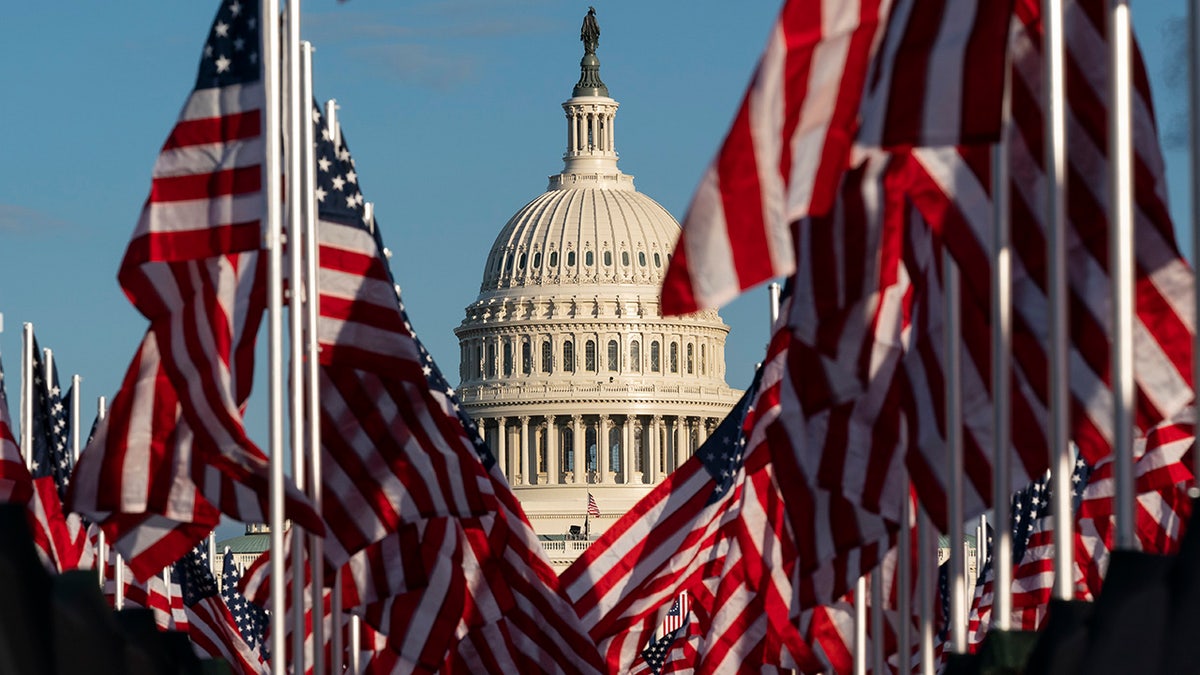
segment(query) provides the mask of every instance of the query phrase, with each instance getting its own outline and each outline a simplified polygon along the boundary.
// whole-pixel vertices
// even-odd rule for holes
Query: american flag
[[[219,593],[209,563],[206,546],[201,546],[189,552],[172,567],[172,579],[179,585],[188,622],[188,633],[197,654],[203,657],[226,660],[235,672],[247,675],[258,673],[269,674],[271,670],[258,651],[245,642],[228,607]]]
[[[342,133],[335,136],[321,124],[316,148],[319,264],[318,268],[323,504],[331,536],[325,540],[326,563],[330,568],[346,565],[347,602],[388,635],[390,645],[408,662],[465,670],[541,668],[557,672],[594,672],[600,668],[594,647],[558,589],[558,579],[488,447],[480,440],[474,422],[461,410],[453,390],[416,335],[397,290],[377,223],[367,220],[358,176]],[[248,573],[244,588],[253,601],[265,601],[265,566],[256,564]]]
[[[103,593],[110,606],[115,607],[117,591],[117,570],[119,565],[122,570],[122,608],[143,608],[152,612],[156,626],[161,630],[172,630],[187,631],[186,621],[177,626],[172,608],[169,586],[162,573],[152,575],[143,582],[137,580],[124,562],[111,548],[108,548],[104,570]]]
[[[746,440],[741,426],[757,388],[757,380],[697,452],[603,534],[560,577],[564,591],[600,649],[610,671],[627,672],[672,601],[690,579],[699,575],[718,555],[723,514],[736,503],[733,498],[740,491]]]
[[[32,478],[22,456],[12,428],[4,382],[4,372],[2,363],[0,363],[0,503],[27,503],[33,495]]]
[[[673,632],[682,626],[687,619],[689,611],[689,603],[687,591],[682,591],[673,602],[664,619],[660,629],[659,634],[664,634]]]
[[[663,286],[663,313],[683,314],[724,304],[744,290],[770,278],[792,274],[796,267],[790,228],[803,218],[828,212],[860,122],[863,143],[901,146],[925,143],[952,145],[972,141],[990,142],[997,136],[1006,26],[1003,3],[955,2],[952,8],[916,1],[843,3],[836,0],[790,0],[783,7],[728,135],[694,195]]]
[[[41,558],[48,568],[59,572],[76,568],[86,544],[86,529],[78,515],[64,513],[62,499],[68,490],[71,467],[71,454],[67,447],[69,432],[67,416],[59,387],[56,365],[52,367],[48,379],[42,353],[35,338],[33,340],[33,376],[31,472],[33,480],[34,495],[29,504],[35,545]]]
[[[669,653],[677,640],[686,635],[688,625],[684,621],[676,628],[659,636],[653,636],[641,653],[642,658],[651,672],[657,675],[663,672],[663,668]]]
[[[251,523],[268,520],[268,460],[246,435],[240,411],[250,393],[256,332],[265,308],[265,259],[259,256],[267,197],[262,190],[264,151],[262,110],[266,97],[261,75],[259,3],[223,0],[207,36],[193,90],[155,163],[151,191],[120,267],[119,280],[134,304],[151,322],[102,428],[79,460],[70,501],[73,509],[99,522],[139,576],[146,577],[182,555],[217,524],[220,513]],[[286,500],[289,517],[309,531],[323,532],[322,520],[290,483]]]
[[[265,660],[269,658],[268,650],[269,644],[263,639],[269,623],[269,614],[265,609],[248,601],[237,589],[241,575],[235,563],[232,551],[227,547],[224,552],[222,566],[221,595],[229,609],[240,634],[251,649],[258,648]]]
[[[587,514],[593,517],[600,517],[600,511],[594,497],[591,493],[588,493]]]

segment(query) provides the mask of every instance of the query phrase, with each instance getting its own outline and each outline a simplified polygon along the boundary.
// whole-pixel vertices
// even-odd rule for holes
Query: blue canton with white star
[[[183,600],[186,605],[190,607],[206,598],[216,596],[218,592],[216,581],[212,575],[207,552],[207,541],[194,548],[173,565],[172,572],[172,578],[180,587]]]
[[[53,477],[60,500],[65,499],[72,468],[72,458],[67,446],[70,432],[67,412],[60,389],[56,365],[51,368],[50,380],[48,384],[45,377],[46,368],[41,351],[34,337],[33,352],[33,421],[32,428],[31,473],[34,478]]]
[[[227,605],[238,629],[248,646],[254,648],[261,645],[261,650],[265,659],[267,646],[264,637],[269,621],[268,614],[265,609],[248,601],[237,589],[241,576],[236,567],[232,551],[226,548],[223,559],[221,594]]]
[[[747,414],[750,410],[753,398],[756,397],[761,375],[761,368],[756,374],[753,381],[739,401],[707,440],[695,453],[714,481],[715,486],[708,500],[708,504],[715,503],[725,496],[731,488],[736,474],[743,465],[746,441],[742,428]]]
[[[195,89],[215,88],[248,83],[261,79],[260,46],[258,3],[253,0],[229,0],[222,4],[213,23],[201,57]]]
[[[652,637],[650,641],[640,654],[652,672],[657,675],[662,671],[668,654],[677,639],[683,636],[688,626],[686,622],[678,628],[657,640]]]

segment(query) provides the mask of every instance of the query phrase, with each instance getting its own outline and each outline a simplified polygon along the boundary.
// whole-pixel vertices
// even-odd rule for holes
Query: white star
[[[332,162],[325,157],[320,158],[318,162],[321,171],[328,172]]]
[[[242,8],[242,6],[240,3],[235,0],[230,6],[229,8],[232,16],[239,16]]]
[[[216,65],[218,73],[226,72],[230,68],[231,61],[223,55],[216,59]]]
[[[339,176],[335,176],[332,180],[333,187],[335,190],[342,191],[345,183],[345,179]]]
[[[319,202],[323,202],[326,196],[326,192],[321,188],[318,188],[315,190],[315,194]]]
[[[350,158],[348,151],[344,146],[338,150],[338,158],[343,161],[349,160]]]
[[[353,208],[355,205],[355,197],[351,196],[346,196],[346,208]]]
[[[357,183],[357,177],[355,171],[352,170],[346,174],[346,180],[352,183]]]
[[[214,26],[214,31],[217,36],[224,37],[228,37],[228,33],[229,25],[222,22],[217,22]]]

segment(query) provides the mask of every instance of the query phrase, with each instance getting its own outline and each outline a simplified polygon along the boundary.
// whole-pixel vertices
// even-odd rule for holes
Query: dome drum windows
[[[584,256],[585,264],[586,266],[590,267],[594,265],[594,256],[593,252],[589,250],[585,252]]]
[[[661,349],[659,341],[653,340],[650,346],[650,368],[651,372],[660,372],[661,366]]]
[[[611,251],[606,250],[603,255],[603,259],[605,267],[611,267],[613,263],[612,255]]]
[[[661,268],[661,257],[660,253],[656,252],[653,255],[654,263],[656,268]]]
[[[641,361],[640,342],[635,339],[630,344],[629,358],[630,372],[641,373]]]
[[[571,268],[575,267],[576,261],[576,256],[575,251],[568,251],[566,257],[566,263],[567,267]]]
[[[596,343],[594,340],[588,339],[585,345],[585,370],[589,372],[596,372]]]
[[[567,339],[563,344],[563,367],[565,372],[574,372],[575,367],[574,366],[575,361],[574,356],[574,348],[573,341]]]
[[[611,372],[618,372],[620,363],[619,346],[618,342],[615,340],[609,340],[607,348],[607,369]]]
[[[540,251],[536,251],[533,256],[532,265],[532,269],[540,268],[541,265],[542,255]]]
[[[484,358],[487,377],[493,378],[497,376],[496,344],[490,341],[485,345],[485,356]]]
[[[694,374],[694,345],[690,343],[686,345],[686,371],[688,375]]]
[[[671,342],[669,349],[669,371],[673,374],[677,374],[679,371],[679,344],[675,342]]]
[[[628,251],[622,251],[621,254],[622,266],[626,267],[630,267],[630,257]]]
[[[528,340],[524,340],[522,343],[522,373],[527,376],[532,375],[533,369],[532,347]]]
[[[547,374],[552,372],[553,360],[552,347],[551,342],[547,339],[542,342],[541,356],[542,364],[542,372],[547,373]]]
[[[558,251],[551,251],[548,258],[550,268],[556,268],[558,265]]]
[[[523,252],[518,256],[517,270],[524,270],[526,265],[527,259],[527,254]]]
[[[638,251],[638,262],[640,267],[646,267],[647,262],[646,260],[646,256],[644,251]]]
[[[504,377],[511,377],[513,374],[513,346],[510,340],[505,340],[503,343],[503,371]]]

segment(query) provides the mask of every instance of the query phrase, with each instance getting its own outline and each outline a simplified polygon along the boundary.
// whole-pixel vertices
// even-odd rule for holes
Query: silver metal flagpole
[[[305,399],[303,352],[303,312],[300,306],[303,264],[301,239],[303,202],[305,198],[304,171],[302,159],[306,153],[303,145],[300,46],[300,0],[287,0],[285,11],[284,57],[285,75],[283,84],[284,102],[286,176],[285,229],[289,270],[288,306],[289,402],[288,414],[291,451],[292,482],[302,493],[306,488],[304,438],[306,428],[304,411]],[[311,614],[304,611],[306,589],[304,558],[307,534],[293,523],[291,545],[292,583],[291,587],[293,666],[296,673],[308,670],[308,656],[304,648],[310,617],[314,625],[319,623],[320,605],[314,606]],[[313,661],[313,672],[321,673],[322,669]],[[314,648],[312,657],[314,661],[321,648]]]
[[[967,652],[966,622],[967,618],[963,529],[965,521],[963,499],[964,464],[963,455],[961,398],[961,352],[959,348],[962,333],[960,305],[961,299],[959,273],[957,266],[949,252],[943,250],[944,318],[943,330],[945,370],[945,415],[948,480],[947,498],[948,508],[947,533],[950,547],[949,574],[951,652],[962,654]]]
[[[319,348],[317,336],[317,322],[319,307],[319,294],[317,268],[317,209],[315,199],[315,139],[312,115],[313,89],[313,47],[310,42],[301,41],[301,55],[300,101],[302,106],[300,137],[303,149],[302,192],[304,196],[302,207],[304,270],[303,278],[304,338],[303,351],[305,358],[304,392],[306,433],[305,446],[308,463],[308,494],[317,513],[323,513],[321,479],[319,393]],[[314,607],[323,607],[324,569],[323,538],[309,537],[309,552],[311,575],[313,580],[311,602]],[[341,673],[341,655],[337,648],[340,634],[335,623],[333,635],[331,673]],[[324,621],[313,621],[313,643],[324,644]],[[318,673],[324,657],[324,649],[319,649],[315,657],[314,668]]]
[[[22,362],[21,379],[21,402],[20,409],[21,423],[20,444],[27,468],[32,469],[32,423],[33,371],[34,367],[33,348],[33,324],[26,322],[23,326]]]
[[[933,675],[937,666],[934,647],[934,598],[937,571],[936,549],[937,545],[934,527],[926,510],[918,505],[917,509],[918,561],[918,614],[920,622],[919,644],[920,654],[920,671],[922,675]]]
[[[271,646],[275,672],[286,672],[287,625],[286,570],[287,563],[284,546],[284,489],[283,369],[282,272],[282,214],[278,202],[281,192],[281,114],[279,8],[279,0],[261,0],[260,9],[263,64],[263,82],[265,91],[264,118],[264,140],[265,148],[263,185],[266,197],[265,234],[268,262],[268,440],[270,474],[270,580]]]
[[[911,672],[912,652],[912,633],[911,629],[912,607],[912,544],[913,520],[911,496],[910,490],[906,489],[901,508],[901,526],[899,530],[897,547],[898,567],[897,614],[898,618],[897,639],[897,666],[901,672]],[[909,481],[904,480],[903,484],[907,486]]]
[[[1200,4],[1194,0],[1188,3],[1189,126],[1190,136],[1192,235],[1192,265],[1200,264],[1200,63],[1197,58],[1200,53]],[[1195,357],[1200,354],[1200,327],[1194,330],[1193,345],[1193,388],[1200,387],[1200,358]],[[1200,452],[1193,452],[1193,486],[1190,493],[1193,498],[1200,498]],[[1195,316],[1200,318],[1200,277],[1194,277],[1193,285]]]
[[[884,580],[881,563],[870,573],[870,623],[872,639],[871,641],[872,673],[881,675],[888,672],[885,668],[886,656],[885,651],[884,628]]]
[[[114,558],[114,580],[115,584],[114,595],[114,609],[119,610],[123,609],[124,599],[124,573],[125,567],[123,558],[120,554],[116,554]]]
[[[72,395],[70,401],[70,415],[72,434],[72,462],[77,464],[81,448],[81,439],[82,433],[80,414],[81,388],[82,377],[76,373],[72,377]]]
[[[1011,80],[1007,49],[1002,98],[1000,141],[993,149],[993,203],[992,334],[993,454],[993,519],[996,524],[993,546],[994,602],[991,622],[996,630],[1011,630],[1012,596],[1012,532],[1009,524],[1011,517],[1011,404],[1012,282],[1009,135],[1011,131]]]
[[[855,630],[853,664],[854,675],[864,675],[868,672],[867,651],[867,624],[868,620],[867,611],[868,599],[867,582],[865,574],[856,581],[854,606],[855,610]]]
[[[96,549],[96,555],[98,579],[101,590],[103,590],[105,577],[105,566],[107,562],[106,541],[106,534],[101,530],[98,534]],[[106,403],[106,397],[100,396],[97,401],[97,415],[100,420],[104,420],[107,412]]]
[[[360,654],[361,628],[360,619],[357,615],[350,616],[349,644],[349,671],[356,675],[361,671]]]
[[[209,533],[207,540],[208,556],[210,572],[215,578],[220,576],[217,570],[216,553],[216,548],[215,531]]]
[[[779,283],[773,282],[768,286],[769,300],[769,316],[770,320],[769,331],[774,331],[776,322],[777,323],[780,311],[780,304],[781,288]],[[770,332],[767,339],[770,340]]]
[[[1045,32],[1043,54],[1044,61],[1045,167],[1045,219],[1047,230],[1049,329],[1048,372],[1051,468],[1053,492],[1053,520],[1055,536],[1055,578],[1053,596],[1067,601],[1073,597],[1072,561],[1073,521],[1070,511],[1072,461],[1069,444],[1068,302],[1066,244],[1066,134],[1064,25],[1063,0],[1043,0],[1042,15]]]
[[[1133,425],[1134,385],[1133,323],[1135,319],[1134,276],[1134,252],[1136,241],[1134,236],[1131,56],[1133,50],[1128,0],[1110,0],[1109,26],[1110,46],[1109,177],[1110,270],[1112,287],[1112,385],[1114,400],[1114,458],[1116,547],[1128,550],[1135,548],[1134,529]]]

